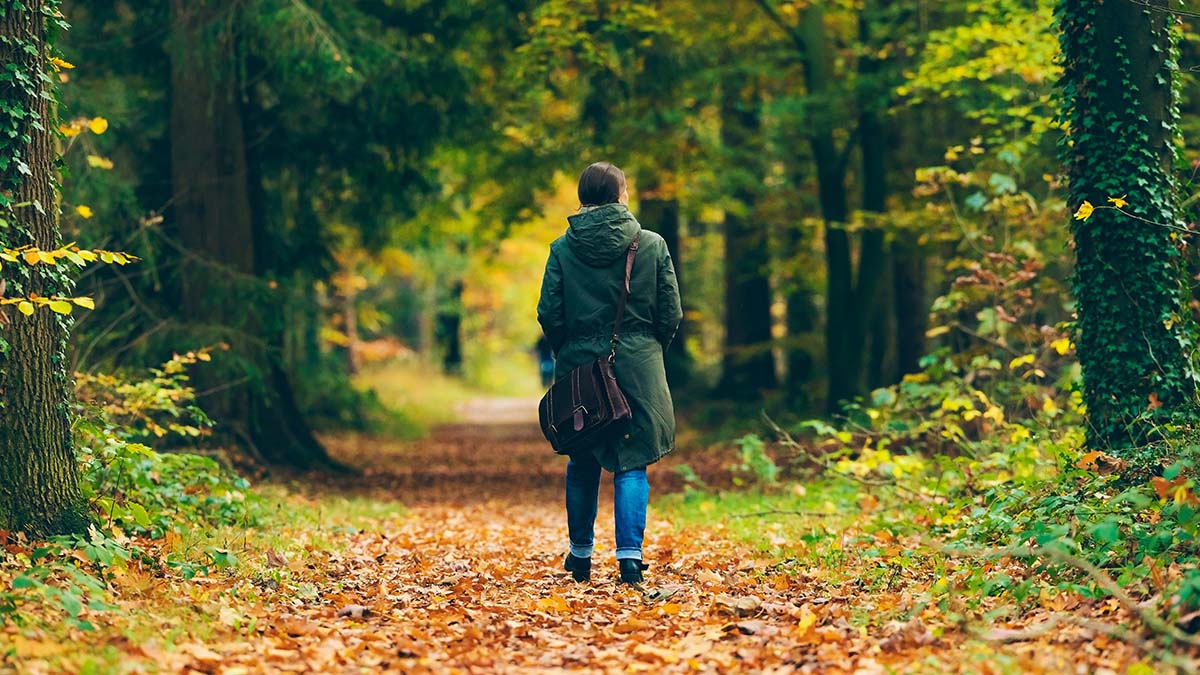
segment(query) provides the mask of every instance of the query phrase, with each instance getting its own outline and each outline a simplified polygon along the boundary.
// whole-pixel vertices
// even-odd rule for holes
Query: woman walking
[[[629,196],[623,171],[608,162],[589,165],[579,180],[580,211],[568,218],[569,230],[551,245],[537,310],[539,323],[556,356],[556,377],[561,377],[609,352],[616,309],[623,287],[627,253],[634,242],[638,242],[615,361],[616,378],[633,411],[628,428],[619,438],[572,452],[566,471],[566,503],[570,548],[564,564],[577,582],[590,579],[599,486],[602,469],[613,472],[616,552],[621,582],[640,583],[643,577],[642,548],[649,491],[646,468],[675,448],[675,425],[673,405],[666,379],[663,355],[674,336],[682,316],[677,280],[664,238],[641,227],[627,207]]]

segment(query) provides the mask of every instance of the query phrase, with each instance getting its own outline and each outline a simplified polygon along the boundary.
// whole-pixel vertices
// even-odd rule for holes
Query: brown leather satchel
[[[635,237],[627,252],[624,281],[614,320],[610,354],[578,367],[552,385],[539,404],[539,417],[543,433],[557,454],[570,454],[578,450],[608,441],[623,432],[632,415],[627,399],[618,385],[614,368],[622,321],[630,290],[630,278],[640,239],[640,234]]]

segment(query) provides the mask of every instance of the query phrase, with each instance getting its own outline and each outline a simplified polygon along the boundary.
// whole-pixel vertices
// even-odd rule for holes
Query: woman
[[[580,211],[568,218],[569,230],[551,245],[538,305],[538,320],[557,357],[556,374],[559,378],[609,352],[612,326],[623,283],[627,252],[636,238],[640,241],[630,279],[630,290],[615,361],[617,379],[633,410],[631,424],[621,439],[572,453],[566,472],[566,501],[570,548],[564,565],[577,582],[590,579],[598,491],[602,468],[613,473],[616,551],[621,581],[628,583],[642,582],[642,546],[649,490],[646,468],[674,449],[675,429],[673,406],[665,375],[663,355],[674,336],[682,316],[677,280],[664,238],[642,228],[627,207],[629,196],[623,171],[608,162],[589,165],[579,180]]]

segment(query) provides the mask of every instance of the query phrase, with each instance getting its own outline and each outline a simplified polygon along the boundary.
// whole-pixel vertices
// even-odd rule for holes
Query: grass
[[[391,362],[367,365],[355,378],[354,385],[359,389],[373,391],[382,405],[397,415],[398,421],[385,431],[390,435],[409,440],[422,437],[434,426],[455,421],[457,404],[485,395],[482,391],[457,378],[444,374],[436,365],[415,360],[397,360]]]

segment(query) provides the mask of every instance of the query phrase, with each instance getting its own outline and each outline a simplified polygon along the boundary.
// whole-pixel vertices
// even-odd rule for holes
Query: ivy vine
[[[1073,283],[1078,305],[1078,352],[1083,371],[1083,395],[1089,416],[1089,445],[1117,450],[1138,446],[1154,439],[1163,424],[1192,420],[1198,380],[1193,354],[1197,344],[1197,330],[1186,305],[1190,298],[1183,261],[1188,242],[1172,167],[1178,135],[1176,22],[1163,10],[1083,0],[1061,0],[1056,11],[1063,62],[1061,121],[1068,130],[1059,147],[1070,177],[1071,203],[1103,203],[1114,195],[1123,195],[1117,208],[1104,208],[1072,221],[1077,260]],[[1147,49],[1153,73],[1147,77]]]

